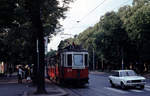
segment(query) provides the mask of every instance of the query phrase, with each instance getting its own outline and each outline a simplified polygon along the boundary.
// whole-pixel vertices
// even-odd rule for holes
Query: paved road
[[[0,84],[0,96],[22,96],[25,91],[27,87],[24,86],[26,85],[20,84],[21,85],[11,84]]]
[[[90,77],[89,81],[89,85],[86,85],[85,88],[63,88],[70,94],[67,96],[150,96],[150,82],[147,82],[147,83],[144,90],[134,89],[123,90],[118,87],[119,88],[111,88],[111,87],[108,81],[108,74],[90,74],[89,77]]]
[[[4,78],[0,77],[0,96],[22,96],[23,93],[27,90],[28,90],[28,84],[18,84],[17,79],[16,78],[18,77],[13,77],[5,78],[7,77]]]

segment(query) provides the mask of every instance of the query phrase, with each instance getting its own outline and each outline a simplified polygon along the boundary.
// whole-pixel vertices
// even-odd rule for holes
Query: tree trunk
[[[38,41],[39,57],[39,58],[38,62],[39,60],[37,67],[37,76],[36,74],[37,78],[36,76],[37,82],[37,89],[36,93],[39,94],[45,94],[46,92],[45,88],[45,84],[44,69],[45,64],[44,59],[44,35],[43,28],[40,16],[40,0],[34,0],[30,1],[32,2],[31,17],[32,22],[34,30],[35,30],[37,34],[37,38],[36,38]]]
[[[37,81],[37,77],[36,79],[37,75],[37,50],[36,46],[37,48],[36,44],[37,36],[35,30],[33,30],[32,39],[33,49],[32,53],[33,51],[32,56],[32,60],[34,61],[32,61],[34,65],[33,67],[32,80],[33,86],[37,85],[38,84]]]

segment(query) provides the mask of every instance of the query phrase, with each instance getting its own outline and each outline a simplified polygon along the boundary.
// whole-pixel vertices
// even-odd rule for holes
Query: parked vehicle
[[[146,84],[146,79],[143,77],[138,75],[132,70],[115,70],[111,76],[109,76],[109,80],[112,87],[117,86],[121,86],[122,89],[125,89],[129,87],[139,87],[140,89],[144,89],[144,85]]]
[[[68,47],[58,51],[57,54],[57,55],[50,57],[46,58],[48,59],[48,75],[51,80],[57,82],[57,83],[74,84],[84,85],[84,84],[88,83],[88,53],[86,50],[80,48],[72,47]]]

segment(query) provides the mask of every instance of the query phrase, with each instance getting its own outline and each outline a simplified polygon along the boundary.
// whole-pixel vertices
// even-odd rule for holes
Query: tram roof
[[[81,47],[82,46],[76,45],[70,45],[66,47],[60,50],[59,49],[59,53],[68,52],[89,52]]]
[[[89,52],[87,50],[83,49],[71,49],[67,50],[69,49],[63,49],[65,50],[61,50],[60,53],[65,52]]]

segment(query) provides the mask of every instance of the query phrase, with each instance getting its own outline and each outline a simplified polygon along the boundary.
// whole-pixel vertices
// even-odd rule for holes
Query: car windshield
[[[124,72],[120,72],[120,77],[129,76],[137,76],[137,74],[133,71],[122,71]]]

